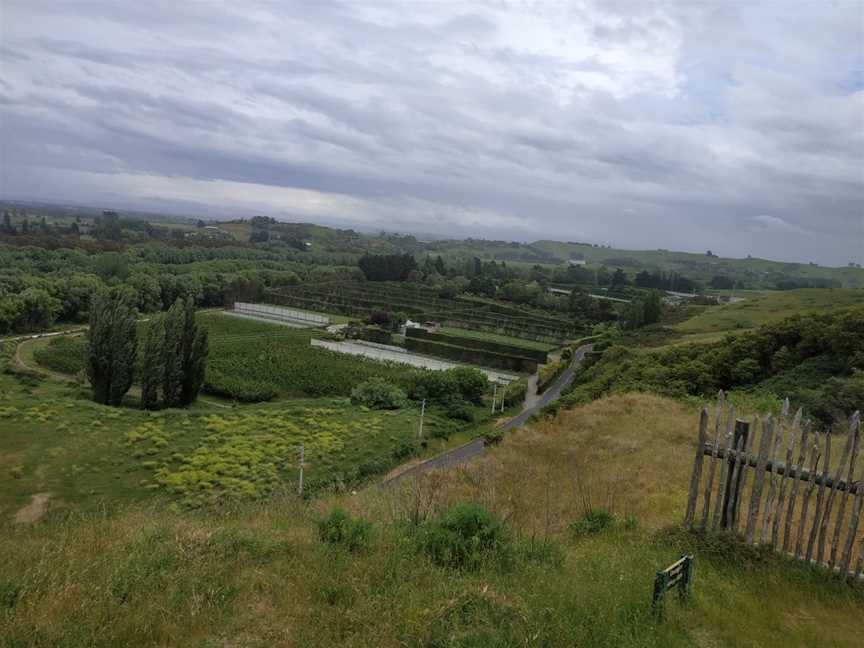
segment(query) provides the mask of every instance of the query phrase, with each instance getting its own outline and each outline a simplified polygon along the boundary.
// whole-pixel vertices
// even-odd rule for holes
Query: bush
[[[323,543],[334,546],[341,546],[352,552],[362,550],[368,546],[372,536],[372,524],[366,521],[352,518],[346,511],[340,508],[333,508],[327,516],[318,522],[318,532],[319,538]]]
[[[351,402],[356,405],[363,405],[371,409],[399,409],[407,405],[408,400],[404,391],[398,387],[387,382],[381,378],[375,377],[360,384],[351,392]]]
[[[449,371],[439,371],[425,370],[416,373],[410,381],[408,389],[409,396],[415,400],[428,400],[443,401],[454,396],[458,395],[458,388]]]
[[[479,370],[467,367],[458,367],[442,371],[434,371],[428,370],[417,372],[410,381],[408,391],[411,398],[415,400],[421,400],[426,399],[446,403],[455,398],[482,405],[482,398],[487,388],[488,382],[485,374]]]
[[[484,443],[486,446],[493,445],[500,443],[503,439],[503,432],[497,429],[493,429],[483,433]]]
[[[585,512],[581,519],[571,523],[570,528],[576,536],[597,534],[611,527],[614,523],[614,518],[612,514],[605,510],[601,509],[590,509]]]
[[[474,421],[474,411],[470,404],[461,398],[452,398],[443,404],[445,409],[445,415],[450,419],[465,421],[470,423]]]
[[[86,339],[82,337],[59,336],[50,340],[45,348],[34,350],[34,359],[42,366],[57,372],[74,375],[84,370],[85,362]]]
[[[510,565],[514,557],[514,550],[509,533],[493,514],[477,504],[460,504],[441,515],[440,519],[428,523],[422,528],[418,538],[418,547],[432,559],[436,564],[457,569],[474,570],[489,562],[495,562],[502,566]]]
[[[448,371],[452,376],[459,393],[465,400],[480,405],[483,401],[483,397],[488,385],[488,380],[485,374],[477,369],[466,367],[457,367]]]

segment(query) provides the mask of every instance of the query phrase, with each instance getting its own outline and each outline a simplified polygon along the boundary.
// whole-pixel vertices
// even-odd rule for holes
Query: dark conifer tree
[[[90,309],[90,327],[88,333],[87,364],[87,373],[93,392],[93,399],[98,403],[118,406],[133,383],[136,353],[136,310],[127,294],[120,289],[112,289],[94,296]]]

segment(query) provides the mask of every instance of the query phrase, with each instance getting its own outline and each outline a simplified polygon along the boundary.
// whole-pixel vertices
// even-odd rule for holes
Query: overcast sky
[[[694,2],[403,2],[158,2],[0,0],[0,115],[2,131],[1,196],[240,216],[267,214],[283,219],[512,240],[556,239],[601,242],[629,248],[670,248],[839,264],[864,260],[864,1],[725,0]]]

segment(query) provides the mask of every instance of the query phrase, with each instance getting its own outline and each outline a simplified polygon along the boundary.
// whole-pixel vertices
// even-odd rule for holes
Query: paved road
[[[400,482],[407,478],[436,469],[451,467],[467,462],[483,454],[484,450],[484,441],[481,437],[464,445],[443,453],[426,461],[411,467],[384,482],[384,486],[391,486]],[[548,388],[534,404],[525,409],[521,413],[495,429],[504,432],[520,427],[526,423],[528,419],[545,406],[559,398],[563,390],[571,381],[577,367],[593,345],[588,344],[580,347],[576,350],[570,365],[552,386]]]

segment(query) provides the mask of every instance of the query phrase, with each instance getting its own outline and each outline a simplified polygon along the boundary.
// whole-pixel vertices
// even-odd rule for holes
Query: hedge
[[[547,363],[547,352],[514,345],[442,333],[432,333],[422,328],[407,328],[406,337],[424,338],[436,342],[474,349],[478,349],[506,355],[510,355],[527,358],[540,363]]]
[[[393,342],[391,333],[378,327],[370,326],[365,326],[356,331],[356,338],[362,340],[387,345],[391,345]]]
[[[407,350],[467,363],[505,370],[528,373],[534,373],[537,368],[537,362],[525,357],[507,355],[479,349],[473,349],[436,342],[430,340],[414,337],[406,337],[405,346]]]

